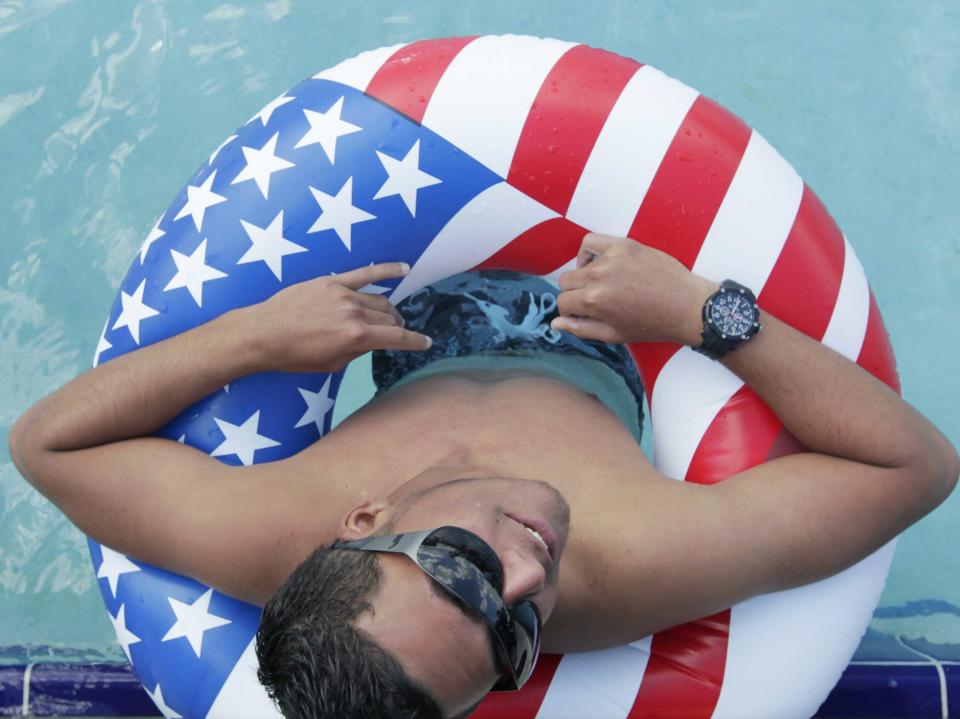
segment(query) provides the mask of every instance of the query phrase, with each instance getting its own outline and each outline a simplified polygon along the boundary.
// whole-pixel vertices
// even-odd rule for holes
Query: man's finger
[[[369,350],[378,349],[424,350],[429,349],[432,344],[432,339],[426,335],[396,326],[377,325],[369,328]]]
[[[558,285],[562,291],[568,291],[583,288],[587,283],[586,275],[580,269],[572,270],[562,273],[558,278]]]
[[[603,322],[585,317],[557,317],[551,323],[551,327],[556,330],[569,332],[583,339],[589,339],[612,343],[622,343],[623,339],[617,330]]]
[[[408,263],[398,262],[390,262],[371,265],[336,275],[337,281],[350,289],[358,290],[366,285],[376,283],[377,281],[405,276],[410,270]]]
[[[397,326],[403,326],[403,320],[398,316],[390,313],[369,309],[363,309],[363,317],[364,321],[372,325]]]
[[[354,298],[359,304],[366,308],[386,313],[395,316],[398,320],[402,319],[399,312],[388,299],[381,295],[375,295],[367,293],[357,293]]]
[[[620,238],[592,233],[588,233],[583,239],[577,258],[577,269],[581,268],[599,256],[603,254],[606,249],[621,239]]]
[[[591,309],[588,305],[586,296],[587,290],[580,288],[561,292],[557,298],[557,308],[560,315],[564,315],[591,316]]]

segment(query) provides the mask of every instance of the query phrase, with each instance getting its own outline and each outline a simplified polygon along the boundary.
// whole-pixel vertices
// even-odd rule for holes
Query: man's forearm
[[[97,446],[124,439],[151,434],[186,408],[234,379],[262,369],[259,350],[244,327],[244,310],[237,310],[184,333],[108,362],[81,375],[37,404],[18,421],[11,432],[11,447],[14,435],[28,438],[31,446],[50,451],[65,451]]]
[[[763,330],[755,337],[722,359],[723,364],[760,395],[794,436],[810,450],[882,467],[946,465],[940,470],[949,473],[956,460],[956,453],[943,435],[928,421],[885,385],[859,366],[765,312],[762,318]],[[691,337],[691,344],[700,342],[698,337]]]

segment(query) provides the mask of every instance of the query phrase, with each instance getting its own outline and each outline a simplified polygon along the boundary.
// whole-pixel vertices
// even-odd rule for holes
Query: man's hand
[[[558,298],[559,317],[552,322],[553,329],[569,331],[580,337],[608,342],[666,341],[693,345],[700,344],[701,309],[706,298],[718,289],[718,285],[693,274],[672,256],[625,238],[618,238],[590,233],[585,236],[577,260],[577,269],[563,274],[559,278],[561,293]]]
[[[249,327],[249,336],[259,347],[264,369],[297,372],[333,372],[341,369],[358,356],[375,349],[425,350],[431,346],[431,339],[423,334],[403,329],[403,320],[391,303],[383,296],[359,292],[360,288],[384,280],[403,276],[410,270],[406,263],[382,263],[361,268],[348,272],[315,279],[290,286],[263,302],[240,311]]]

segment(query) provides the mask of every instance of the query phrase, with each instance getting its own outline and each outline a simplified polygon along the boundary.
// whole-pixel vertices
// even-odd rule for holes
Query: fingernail
[[[433,342],[431,337],[427,336],[426,339],[426,348],[428,349],[432,346]]]
[[[410,270],[410,266],[408,263],[402,262],[398,264],[400,264],[400,269],[402,274],[404,275],[408,274]]]

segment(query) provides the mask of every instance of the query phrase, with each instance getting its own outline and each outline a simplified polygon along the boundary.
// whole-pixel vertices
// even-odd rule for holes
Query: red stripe
[[[533,719],[539,711],[551,682],[563,655],[557,654],[543,654],[539,659],[535,670],[522,690],[517,692],[488,693],[475,712],[470,714],[471,719]]]
[[[742,121],[707,98],[700,96],[694,103],[673,140],[640,207],[628,235],[647,245],[671,254],[688,268],[692,267],[744,153],[751,131]]]
[[[627,346],[636,363],[641,376],[642,382],[647,394],[648,403],[652,403],[652,388],[654,388],[659,374],[666,362],[680,349],[680,345],[665,342],[645,343],[638,342]]]
[[[651,656],[633,707],[628,715],[629,719],[661,719],[675,717],[679,719],[705,719],[711,716],[716,706],[723,680],[729,632],[730,610],[726,610],[715,615],[670,629],[655,635],[651,647]]]
[[[549,274],[576,256],[583,238],[587,231],[582,227],[564,218],[555,218],[535,225],[478,265],[472,269],[511,269],[532,274]]]
[[[554,66],[542,85],[528,115],[506,181],[560,214],[565,214],[590,153],[610,112],[624,87],[641,64],[612,53],[579,45],[566,52]]]
[[[759,297],[761,307],[775,316],[786,319],[795,328],[818,340],[822,338],[832,316],[840,288],[845,251],[842,233],[817,196],[805,185],[799,209],[783,249]]]
[[[732,475],[766,461],[775,441],[782,430],[782,423],[753,390],[744,385],[728,401],[715,417],[704,434],[692,458],[685,477],[686,481],[702,484],[714,484]]]
[[[367,94],[389,105],[417,122],[421,122],[436,86],[446,69],[459,52],[476,37],[471,36],[418,41],[402,47],[384,63],[371,80],[366,90]]]
[[[857,363],[899,393],[902,391],[896,366],[896,362],[882,318],[874,296],[871,291],[869,312],[866,332]]]
[[[750,137],[750,130],[744,123],[712,101],[701,96],[693,104],[669,147],[629,231],[630,237],[673,255],[688,268],[692,267],[737,170]],[[676,627],[653,637],[651,658],[629,717],[710,717],[717,703],[724,675],[730,615],[729,610],[713,617]],[[734,440],[737,447],[749,436],[752,450],[756,429],[750,426],[746,432],[737,420],[741,404],[734,401],[730,421],[714,422],[716,440],[706,436],[694,456],[687,479],[708,482],[715,476],[703,458],[715,455],[723,445],[715,442]],[[664,363],[678,350],[674,344],[632,345],[646,388],[653,388]],[[772,440],[759,442],[768,451]],[[712,452],[704,451],[706,446],[719,448]]]

